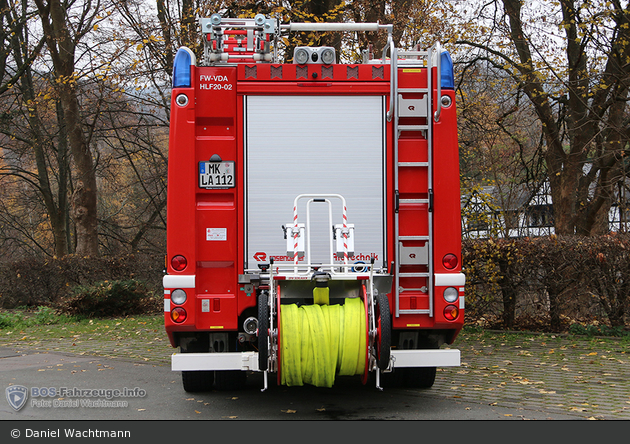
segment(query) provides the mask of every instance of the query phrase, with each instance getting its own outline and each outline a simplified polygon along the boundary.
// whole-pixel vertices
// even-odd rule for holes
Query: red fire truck
[[[166,275],[163,280],[165,327],[172,346],[180,349],[172,357],[172,371],[181,371],[186,392],[242,387],[249,372],[262,372],[265,391],[273,374],[279,384],[331,386],[336,376],[357,375],[364,382],[373,379],[378,389],[389,386],[431,387],[438,367],[461,365],[459,350],[441,346],[453,343],[463,325],[465,276],[461,271],[461,242],[459,168],[453,66],[450,55],[436,44],[428,50],[398,51],[392,40],[392,26],[375,23],[284,23],[261,15],[247,19],[228,19],[217,14],[199,20],[204,42],[202,64],[189,48],[180,48],[174,61],[169,155]],[[282,41],[289,32],[314,32],[387,32],[388,43],[379,59],[366,50],[361,63],[341,63],[334,47],[294,47],[291,63],[279,63],[287,50]]]

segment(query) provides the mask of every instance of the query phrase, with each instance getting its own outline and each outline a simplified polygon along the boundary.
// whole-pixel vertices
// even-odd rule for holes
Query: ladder
[[[394,134],[395,196],[394,232],[395,240],[395,306],[394,314],[397,318],[402,314],[427,314],[433,318],[434,277],[433,256],[433,187],[432,164],[433,142],[432,123],[439,120],[441,108],[440,99],[441,91],[440,68],[440,46],[437,42],[429,51],[398,51],[392,44],[391,51],[391,93],[393,97],[391,104]],[[427,69],[427,86],[399,88],[398,83],[398,67],[413,69]],[[399,182],[401,174],[411,173],[423,180],[426,176],[426,189],[424,183],[415,185],[420,187],[422,197],[418,197],[417,189],[410,189],[409,180]],[[432,74],[433,60],[436,53],[438,109],[433,113]],[[411,307],[401,308],[401,294],[409,295]],[[421,145],[426,142],[426,158],[418,161]],[[422,308],[414,306],[416,300],[426,299],[428,295],[428,309],[424,303]],[[419,121],[426,122],[422,124],[407,124],[405,120]],[[414,98],[404,98],[412,94]],[[407,137],[400,138],[403,132]]]

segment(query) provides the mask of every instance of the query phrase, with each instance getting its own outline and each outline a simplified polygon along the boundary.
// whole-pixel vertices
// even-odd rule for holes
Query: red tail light
[[[179,323],[184,322],[187,316],[187,315],[186,311],[182,308],[180,307],[176,307],[178,308],[173,309],[171,313],[171,317],[174,322]]]
[[[171,260],[171,265],[174,270],[178,271],[182,271],[186,268],[187,264],[187,260],[184,256],[180,255],[175,255]]]
[[[450,254],[446,254],[443,258],[443,264],[446,269],[454,269],[458,264],[458,259],[456,255],[448,253]]]
[[[444,317],[448,320],[454,320],[458,317],[459,311],[457,307],[453,305],[449,305],[445,307],[444,312]]]

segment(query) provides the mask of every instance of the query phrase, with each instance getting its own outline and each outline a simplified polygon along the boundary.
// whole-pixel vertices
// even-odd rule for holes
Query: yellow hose
[[[362,300],[358,298],[347,298],[344,305],[305,305],[298,308],[295,304],[281,306],[281,384],[291,386],[299,386],[309,384],[319,387],[332,387],[336,375],[362,375],[365,370],[366,348],[366,329],[365,308]]]

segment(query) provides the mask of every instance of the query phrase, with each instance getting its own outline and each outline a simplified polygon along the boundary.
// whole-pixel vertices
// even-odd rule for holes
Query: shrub
[[[0,308],[52,306],[69,295],[75,286],[89,286],[101,281],[132,280],[144,281],[151,290],[157,292],[161,290],[163,271],[163,259],[151,256],[124,255],[109,257],[85,258],[73,255],[69,255],[61,258],[27,258],[12,262],[0,263]]]
[[[464,240],[462,251],[462,260],[466,277],[466,317],[468,323],[491,320],[489,327],[519,328],[525,325],[551,332],[566,331],[572,320],[588,324],[596,322],[623,331],[630,313],[630,235],[614,234],[605,236],[580,237],[576,236],[555,236],[532,238],[489,240]]]
[[[125,281],[104,281],[86,286],[76,286],[69,297],[60,304],[61,311],[66,314],[90,317],[116,317],[160,312],[160,301],[150,289],[143,282],[135,280],[127,280]]]

